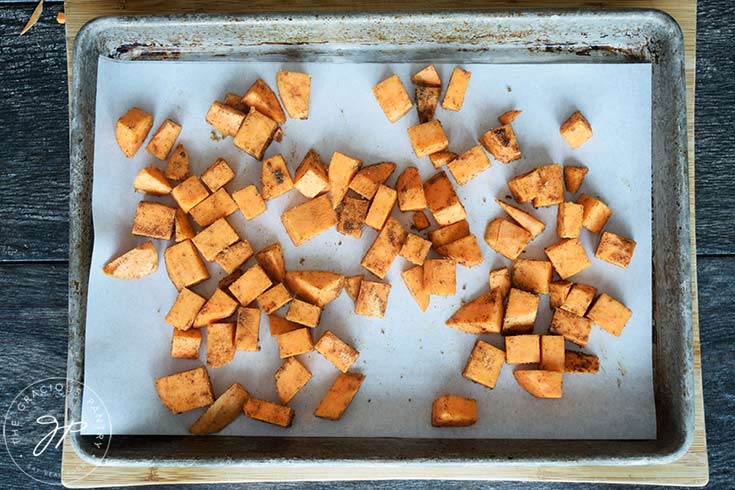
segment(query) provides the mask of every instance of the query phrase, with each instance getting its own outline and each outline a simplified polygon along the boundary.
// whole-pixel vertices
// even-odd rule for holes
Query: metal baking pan
[[[125,60],[257,59],[262,61],[514,63],[652,63],[652,129],[653,329],[654,384],[658,439],[649,441],[349,438],[114,436],[104,460],[95,455],[93,437],[71,433],[73,447],[82,458],[96,465],[225,465],[394,464],[404,462],[432,465],[571,464],[661,464],[677,459],[688,450],[694,431],[694,407],[691,294],[691,276],[683,38],[679,26],[667,14],[651,10],[609,11],[600,10],[534,11],[481,11],[428,14],[415,12],[312,15],[220,15],[99,18],[86,25],[77,36],[74,53],[71,117],[71,145],[69,343],[68,378],[83,382],[87,286],[93,239],[91,204],[97,66],[99,56]],[[70,395],[67,418],[73,422],[81,421],[81,396]]]

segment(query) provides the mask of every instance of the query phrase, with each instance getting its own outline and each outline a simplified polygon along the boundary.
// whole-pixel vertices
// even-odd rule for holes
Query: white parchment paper
[[[457,191],[468,212],[472,232],[477,235],[486,262],[472,269],[457,267],[458,294],[453,297],[432,297],[429,311],[421,313],[399,277],[410,264],[398,257],[386,278],[392,285],[387,314],[383,320],[354,315],[352,301],[345,293],[326,307],[314,339],[328,328],[361,352],[353,368],[367,375],[363,386],[340,422],[317,419],[312,412],[339,372],[316,352],[298,357],[314,376],[291,403],[297,415],[289,430],[241,417],[221,433],[234,435],[449,437],[488,438],[574,438],[655,439],[655,412],[652,386],[650,64],[585,64],[465,65],[473,73],[461,112],[436,109],[454,151],[460,153],[474,145],[483,132],[498,125],[497,116],[510,108],[524,111],[514,123],[524,157],[508,166],[494,161],[491,168]],[[171,359],[169,353],[172,330],[163,320],[177,293],[167,277],[162,253],[168,243],[156,241],[161,258],[158,272],[140,281],[123,281],[107,277],[100,271],[105,262],[145,240],[130,234],[136,204],[145,197],[132,191],[132,179],[144,165],[164,166],[143,149],[132,159],[126,159],[115,143],[115,121],[133,105],[154,114],[154,131],[166,117],[183,124],[179,140],[189,151],[193,171],[199,174],[218,157],[224,157],[237,172],[237,178],[226,186],[230,193],[252,182],[259,186],[260,164],[225,140],[214,140],[204,117],[211,102],[229,92],[241,94],[259,77],[275,88],[275,74],[279,68],[304,70],[313,76],[309,120],[287,120],[282,143],[272,143],[265,157],[282,152],[293,172],[309,148],[315,148],[327,163],[335,149],[369,163],[391,159],[400,166],[388,182],[391,186],[404,165],[417,165],[424,180],[435,172],[428,158],[416,159],[405,130],[418,122],[415,110],[393,125],[388,122],[371,93],[372,86],[395,71],[412,94],[410,75],[423,66],[408,64],[298,64],[227,62],[117,62],[101,57],[98,71],[93,195],[94,245],[90,276],[86,332],[85,382],[107,404],[114,434],[185,434],[202,409],[174,416],[159,402],[154,383],[155,378],[199,366],[206,358],[203,344],[199,361]],[[481,240],[488,220],[504,215],[492,199],[508,197],[507,180],[540,164],[585,164],[590,170],[580,191],[601,197],[615,211],[606,229],[635,239],[638,244],[630,266],[626,271],[593,258],[593,265],[572,280],[590,284],[624,302],[635,313],[619,339],[594,326],[587,350],[600,356],[601,368],[597,375],[565,375],[562,400],[535,400],[515,383],[512,373],[516,366],[505,365],[493,391],[462,378],[461,371],[477,337],[445,327],[444,322],[460,305],[486,291],[488,270],[510,264]],[[296,190],[268,203],[268,212],[250,222],[238,213],[228,219],[256,250],[278,240],[284,245],[287,269],[326,269],[350,275],[366,273],[358,264],[377,233],[367,227],[360,241],[331,230],[295,249],[280,222],[281,211],[305,200]],[[273,375],[281,363],[264,315],[261,327],[261,352],[238,352],[230,365],[210,371],[216,396],[237,381],[254,396],[277,401]],[[470,428],[439,429],[430,427],[431,402],[445,392],[478,399],[480,421]],[[579,108],[593,126],[594,138],[573,152],[558,134],[560,123]],[[536,210],[524,205],[547,224],[547,230],[532,243],[521,257],[544,259],[543,248],[557,241],[555,233],[556,207]],[[547,296],[542,296],[535,332],[546,333],[551,316]],[[224,272],[215,264],[208,265],[213,279],[193,289],[208,296]],[[599,237],[583,230],[582,242],[591,258]],[[445,87],[453,66],[438,65]],[[484,339],[502,348],[500,335],[485,335]],[[394,215],[407,225],[411,215],[394,210]],[[83,420],[92,416],[84,407]]]

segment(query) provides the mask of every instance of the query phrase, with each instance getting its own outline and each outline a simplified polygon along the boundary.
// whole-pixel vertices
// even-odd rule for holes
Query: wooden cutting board
[[[85,0],[65,0],[67,49],[71,67],[71,48],[76,34],[85,23],[94,18],[108,15],[221,12],[261,12],[353,10],[473,9],[510,8],[656,8],[669,13],[681,26],[685,39],[690,203],[693,279],[693,299],[695,403],[695,436],[689,452],[679,460],[667,465],[613,466],[521,466],[496,467],[456,466],[428,467],[406,464],[383,467],[372,467],[367,465],[294,467],[289,468],[199,467],[136,467],[90,466],[79,458],[66,440],[64,446],[61,479],[65,486],[75,488],[159,484],[269,481],[419,479],[551,481],[639,483],[687,486],[704,486],[709,479],[701,372],[697,295],[694,196],[694,98],[696,35],[696,0],[613,0],[598,2],[512,0],[440,0],[429,3],[416,0],[380,0],[361,5],[345,0],[251,0],[247,2],[235,0],[172,0],[165,2],[154,0],[105,0],[92,2]]]

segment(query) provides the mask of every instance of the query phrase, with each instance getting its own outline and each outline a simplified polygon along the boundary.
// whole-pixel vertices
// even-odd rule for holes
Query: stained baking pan
[[[100,459],[93,436],[72,435],[72,444],[81,457],[96,464],[153,465],[270,465],[340,463],[394,464],[402,461],[431,464],[623,464],[664,463],[681,456],[689,446],[693,432],[691,278],[684,94],[684,50],[681,32],[673,20],[659,11],[562,11],[357,14],[316,16],[300,15],[126,17],[97,19],[84,27],[77,37],[74,56],[71,125],[70,338],[68,378],[84,382],[85,314],[93,232],[91,212],[97,64],[100,56],[121,60],[235,60],[337,62],[534,63],[650,63],[652,68],[652,194],[654,385],[656,404],[657,440],[573,440],[457,439],[242,437],[114,436],[105,459]],[[82,398],[71,394],[68,417],[73,422],[80,421]]]

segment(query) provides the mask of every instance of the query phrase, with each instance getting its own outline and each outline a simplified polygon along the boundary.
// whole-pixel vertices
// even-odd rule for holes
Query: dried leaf
[[[22,30],[20,34],[22,36],[36,24],[40,17],[43,11],[43,0],[40,0],[38,4],[34,10],[25,26]]]

